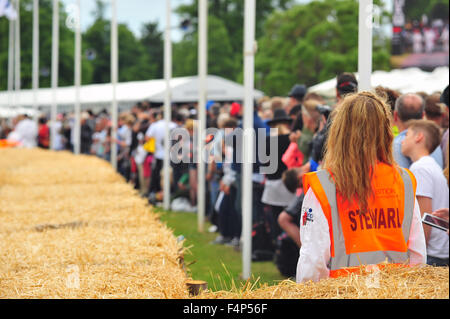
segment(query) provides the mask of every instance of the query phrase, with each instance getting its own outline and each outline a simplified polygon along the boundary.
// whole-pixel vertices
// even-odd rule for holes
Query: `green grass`
[[[211,223],[205,222],[205,231],[201,233],[198,231],[197,214],[166,211],[159,209],[154,210],[161,215],[161,220],[171,229],[177,237],[182,235],[185,239],[184,246],[188,249],[184,257],[186,265],[188,269],[188,273],[194,280],[203,280],[208,282],[208,288],[213,291],[224,290],[228,291],[241,288],[246,281],[241,279],[242,267],[242,253],[229,246],[211,244],[218,234],[216,233],[209,233],[207,230]],[[258,288],[263,282],[273,286],[286,278],[281,275],[273,262],[252,262],[251,268],[252,274],[250,282],[255,283]]]

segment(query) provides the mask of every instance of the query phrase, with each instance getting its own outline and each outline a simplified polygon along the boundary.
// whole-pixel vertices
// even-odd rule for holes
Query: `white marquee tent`
[[[373,72],[371,80],[373,88],[379,85],[400,91],[402,93],[422,91],[429,94],[437,91],[441,91],[449,84],[449,67],[440,67],[431,72],[425,72],[418,68],[398,69],[389,72],[383,71],[377,71]],[[126,82],[117,84],[117,97],[120,108],[126,108],[138,101],[146,100],[156,103],[163,103],[165,94],[165,80],[149,80],[148,81]],[[208,100],[223,101],[242,101],[244,97],[244,88],[241,84],[210,74],[207,78],[208,88]],[[95,84],[82,86],[80,95],[82,108],[102,108],[107,107],[111,104],[112,90],[111,84]],[[172,98],[172,103],[198,102],[198,76],[174,78],[171,80]],[[21,113],[33,114],[31,107],[33,103],[33,90],[21,90],[20,95],[20,108],[8,107],[10,99],[15,99],[15,92],[10,97],[7,91],[0,92],[0,117],[11,117]],[[75,87],[59,87],[56,96],[60,110],[72,110],[75,99]],[[307,91],[317,93],[328,99],[333,99],[335,95],[336,77],[311,87]],[[52,90],[48,88],[38,89],[37,97],[38,105],[42,107],[50,106],[52,102]],[[255,98],[263,97],[263,92],[255,90]]]
[[[139,101],[147,100],[154,103],[164,103],[166,85],[165,80],[154,80],[117,83],[117,98],[120,108],[126,108]],[[210,75],[207,78],[207,99],[217,101],[244,101],[244,86],[238,83],[223,78],[218,76]],[[108,83],[106,84],[95,84],[82,86],[80,90],[80,96],[81,104],[83,109],[89,108],[110,107],[112,99],[112,85]],[[170,83],[171,87],[171,99],[173,103],[177,103],[198,102],[198,91],[199,85],[197,76],[190,77],[185,77],[173,78]],[[34,97],[33,90],[23,90],[20,92],[19,103],[22,108],[12,108],[8,107],[10,99],[15,100],[15,93],[10,94],[6,91],[0,92],[0,116],[10,116],[19,112],[27,111],[31,114],[31,107],[34,103]],[[56,97],[59,110],[72,110],[75,102],[75,87],[59,87],[56,92]],[[40,107],[49,107],[52,103],[52,88],[43,88],[38,90],[37,95],[37,102]],[[255,90],[255,98],[258,99],[264,95],[261,91]]]
[[[372,88],[379,86],[387,87],[391,89],[397,90],[401,93],[408,93],[423,92],[430,94],[439,91],[443,91],[449,83],[449,71],[448,67],[440,67],[431,72],[427,72],[423,71],[418,68],[396,69],[389,72],[383,71],[375,71],[372,73],[371,82]],[[314,92],[319,94],[328,99],[333,99],[336,94],[336,77],[327,81],[318,84],[309,88],[307,92]],[[358,73],[354,74],[358,79]]]
[[[26,114],[32,118],[35,114],[39,116],[39,112],[34,110],[31,108],[20,107],[18,108],[13,108],[0,106],[0,118],[12,118],[18,115],[22,114]]]

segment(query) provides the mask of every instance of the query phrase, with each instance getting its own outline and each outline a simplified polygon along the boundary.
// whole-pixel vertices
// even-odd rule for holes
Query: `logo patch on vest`
[[[397,194],[393,188],[378,188],[374,190],[376,196],[379,197],[389,197],[396,196]]]
[[[303,210],[302,219],[302,223],[304,227],[308,221],[314,222],[313,221],[313,219],[312,208],[304,208]]]

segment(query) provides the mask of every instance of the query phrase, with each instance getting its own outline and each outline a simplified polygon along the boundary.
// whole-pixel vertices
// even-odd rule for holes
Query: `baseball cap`
[[[292,97],[299,99],[304,99],[302,98],[306,95],[307,89],[305,85],[297,84],[293,86],[293,87],[287,96]]]
[[[338,91],[342,94],[353,93],[357,91],[358,87],[358,83],[355,76],[351,73],[347,72],[344,72],[337,77],[337,84],[336,86]]]

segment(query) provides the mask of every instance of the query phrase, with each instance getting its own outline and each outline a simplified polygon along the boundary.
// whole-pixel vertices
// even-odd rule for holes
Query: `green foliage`
[[[145,56],[149,58],[147,62],[149,66],[151,65],[152,78],[163,78],[164,74],[163,75],[164,66],[163,68],[164,51],[163,34],[158,29],[158,23],[149,23],[144,25],[142,29],[142,35],[141,42],[143,46]]]
[[[161,33],[157,29],[157,24],[150,23],[143,26],[143,38],[138,40],[126,25],[118,25],[119,49],[119,81],[135,81],[156,78],[162,78],[163,62],[163,42]],[[95,20],[91,26],[82,34],[82,84],[101,83],[110,82],[110,48],[111,44],[110,29],[110,21],[104,18],[105,3],[97,1],[97,8],[93,13]],[[52,12],[53,8],[51,0],[40,0],[39,21],[39,64],[41,72],[38,85],[43,88],[51,86]],[[59,64],[59,86],[69,86],[74,84],[74,50],[75,34],[66,25],[67,14],[62,2],[60,5],[60,25]],[[20,12],[21,46],[21,88],[27,89],[32,87],[32,0],[22,0]],[[3,16],[0,20],[0,69],[0,90],[7,90],[8,73],[9,20]],[[87,50],[95,52],[95,59],[89,60],[86,54]]]
[[[222,20],[210,15],[208,18],[208,73],[218,75],[230,79],[235,79],[240,70],[240,65],[236,62],[234,53],[232,47],[229,34]],[[173,54],[174,68],[173,72],[174,76],[187,76],[196,75],[198,72],[198,38],[197,33],[187,35],[181,42],[175,44]]]
[[[319,0],[293,6],[294,0],[258,0],[256,10],[256,36],[258,40],[258,50],[255,63],[255,81],[257,88],[270,95],[285,95],[294,83],[300,82],[311,85],[330,78],[343,71],[357,71],[358,41],[358,0]],[[209,5],[208,32],[208,73],[218,75],[239,82],[243,81],[243,40],[244,2],[240,0],[210,0]],[[119,25],[119,81],[134,81],[163,77],[163,37],[156,22],[143,25],[141,39],[136,38],[126,25]],[[106,3],[97,0],[97,8],[93,13],[95,20],[82,36],[82,84],[110,82],[110,22],[104,16]],[[194,76],[198,73],[197,0],[193,0],[191,4],[179,6],[176,11],[182,19],[191,19],[193,27],[184,36],[182,40],[173,46],[173,76]],[[59,86],[74,85],[74,32],[65,26],[67,15],[61,3],[60,11]],[[40,0],[40,68],[46,70],[40,77],[40,87],[50,87],[51,59],[52,0]],[[21,66],[22,88],[31,88],[32,40],[32,0],[21,0]],[[0,21],[0,68],[5,71],[0,73],[0,90],[5,90],[7,86],[8,40],[9,21],[2,17]],[[374,32],[373,69],[390,69],[388,40]],[[443,1],[434,0],[416,6],[432,11],[433,5]],[[88,50],[95,52],[95,59],[88,59],[86,54]],[[374,2],[382,7],[381,0]]]
[[[153,24],[148,24],[144,26],[144,35],[142,39],[137,39],[124,23],[118,26],[119,71],[119,82],[146,80],[152,78],[158,78],[162,77],[162,40],[161,33],[156,32],[157,25]],[[97,0],[97,10],[93,12],[96,19],[83,36],[83,47],[84,51],[89,50],[95,52],[96,57],[91,61],[86,61],[86,63],[92,66],[93,71],[91,83],[106,83],[110,82],[111,60],[111,24],[109,20],[104,19],[105,4]],[[154,45],[157,49],[153,49]]]
[[[358,0],[321,0],[295,6],[288,10],[272,14],[268,19],[264,27],[264,35],[258,40],[259,48],[256,58],[255,65],[257,76],[256,83],[260,83],[260,88],[267,94],[271,95],[286,94],[295,83],[303,83],[307,85],[312,85],[330,78],[343,71],[353,72],[357,71],[358,49]],[[389,69],[389,53],[386,41],[376,40],[374,44],[374,69]]]
[[[110,81],[110,51],[111,47],[110,38],[110,23],[102,18],[98,18],[90,28],[83,35],[82,40],[84,52],[87,50],[93,51],[95,55],[95,59],[91,61],[85,61],[92,66],[93,70],[91,81],[94,83],[105,83]]]
[[[209,2],[208,45],[213,48],[208,48],[209,61],[208,62],[208,73],[225,77],[231,80],[238,81],[242,81],[243,51],[243,43],[244,5],[244,1],[240,0],[214,0]],[[197,46],[197,40],[196,36],[198,27],[197,14],[198,0],[194,0],[191,4],[181,5],[175,11],[184,19],[191,19],[193,27],[192,31],[186,34],[181,42],[174,45],[174,74],[181,75],[190,75],[197,74],[197,58],[196,54]],[[293,2],[292,0],[258,0],[256,3],[256,38],[262,36],[264,31],[264,22],[271,13],[276,10],[284,10],[290,6]]]
[[[141,43],[128,28],[127,26],[122,24],[118,26],[119,48],[119,81],[123,82],[130,81],[134,81],[147,80],[156,77],[156,72],[149,62],[149,56],[145,53],[145,49]]]
[[[40,22],[39,43],[40,56],[39,57],[39,64],[41,72],[39,80],[41,87],[50,87],[52,32],[52,0],[40,0],[39,18]],[[32,76],[32,0],[22,0],[20,12],[21,48],[21,87],[25,89],[31,88]],[[60,34],[59,57],[59,85],[64,86],[73,85],[74,81],[74,33],[64,25],[68,16],[61,5],[60,10]],[[7,90],[7,82],[9,35],[9,20],[3,16],[0,20],[0,67],[4,71],[0,73],[0,90]],[[83,62],[82,70],[83,78],[83,83],[89,82],[92,72],[91,67]]]
[[[420,20],[423,14],[427,15],[429,19],[434,18],[448,19],[449,15],[449,0],[430,0],[426,1],[420,0],[409,0],[405,2],[404,10],[407,18],[412,19]]]

